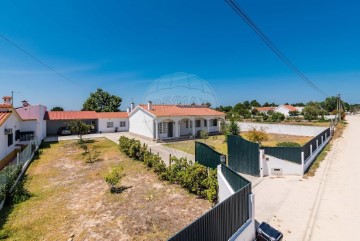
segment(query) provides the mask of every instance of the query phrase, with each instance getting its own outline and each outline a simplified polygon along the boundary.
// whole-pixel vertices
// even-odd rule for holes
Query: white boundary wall
[[[264,128],[267,133],[280,134],[288,135],[307,136],[316,136],[327,129],[328,127],[309,126],[301,125],[295,125],[273,124],[268,124],[252,122],[237,122],[240,128],[240,131],[249,131],[251,128],[256,127],[257,129],[262,128]]]
[[[218,189],[218,195],[219,203],[223,202],[225,200],[235,193],[229,184],[226,179],[223,175],[221,171],[221,165],[219,165],[218,164],[217,169]]]

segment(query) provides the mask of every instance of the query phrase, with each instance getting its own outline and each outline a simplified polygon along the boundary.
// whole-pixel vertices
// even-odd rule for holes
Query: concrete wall
[[[15,145],[19,143],[19,141],[15,141],[15,134],[16,130],[20,130],[21,126],[21,121],[17,116],[16,114],[12,113],[8,119],[0,126],[0,161],[15,150]],[[10,146],[8,146],[8,135],[4,134],[5,129],[12,129],[13,133],[13,144]]]
[[[269,155],[265,155],[265,158],[262,159],[263,176],[273,176],[280,175],[278,176],[285,175],[303,175],[303,166],[292,162],[280,159],[277,158]],[[280,170],[275,170],[275,169],[279,169]]]
[[[221,165],[219,165],[218,164],[217,169],[218,189],[218,197],[219,203],[223,202],[225,200],[235,193],[229,184],[226,179],[223,175],[221,171]]]
[[[127,118],[109,118],[107,119],[99,119],[98,122],[98,131],[104,133],[111,133],[115,132],[115,128],[117,127],[118,128],[117,131],[119,132],[124,131],[128,131],[129,129],[129,119]],[[107,128],[107,122],[113,122],[113,127],[111,128]],[[123,121],[125,122],[125,127],[120,127],[120,122]]]
[[[144,136],[151,139],[154,139],[154,120],[155,118],[140,108],[138,108],[133,111],[135,112],[130,113],[129,120],[130,123],[129,132],[139,135]]]
[[[280,134],[290,135],[305,136],[315,136],[319,134],[329,127],[306,126],[300,125],[295,125],[273,124],[267,124],[251,122],[238,122],[239,128],[240,126],[240,131],[247,131],[251,129],[252,127],[256,127],[257,129],[261,128],[265,129],[267,133]]]

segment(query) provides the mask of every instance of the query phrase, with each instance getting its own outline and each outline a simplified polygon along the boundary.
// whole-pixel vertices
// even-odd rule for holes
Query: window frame
[[[107,122],[107,128],[113,128],[114,126],[114,122]]]

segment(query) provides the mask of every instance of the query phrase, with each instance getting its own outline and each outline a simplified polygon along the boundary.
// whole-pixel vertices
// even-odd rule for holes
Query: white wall
[[[130,123],[129,132],[139,135],[154,139],[154,120],[155,118],[140,108],[136,108],[131,114],[130,112],[129,121]]]
[[[115,132],[115,128],[117,127],[118,128],[117,131],[119,132],[124,131],[128,131],[129,129],[129,119],[127,118],[108,118],[106,119],[99,119],[98,122],[98,131],[104,133],[111,133]],[[107,128],[107,122],[113,122],[113,127],[111,128]],[[120,122],[123,121],[126,123],[125,127],[120,127]]]
[[[288,161],[284,160],[268,155],[265,154],[265,158],[262,158],[263,175],[266,176],[287,175],[303,175],[303,169],[302,165],[298,164]],[[280,173],[275,173],[274,174],[273,169],[280,169]]]
[[[36,121],[35,125],[30,125],[30,126],[26,123],[25,122],[30,122],[28,121],[24,121],[24,125],[23,126],[22,131],[33,131],[38,140],[38,141],[42,141],[46,136],[47,135],[46,130],[46,122],[44,119],[45,113],[47,109],[47,107],[42,105],[33,105],[35,106],[30,106],[18,108],[16,110],[23,119],[36,119]]]
[[[289,109],[288,109],[281,105],[274,109],[274,113],[275,112],[281,113],[285,115],[285,117],[288,117],[289,115]]]
[[[223,175],[221,171],[221,165],[219,165],[218,164],[217,169],[218,189],[218,197],[219,203],[223,202],[225,200],[235,193],[229,184],[226,179]]]
[[[267,133],[280,134],[292,135],[303,136],[316,136],[329,127],[308,126],[300,125],[295,125],[273,124],[269,124],[250,122],[237,122],[240,127],[240,131],[247,131],[251,129],[252,127],[256,127],[257,129],[261,128],[261,127],[265,129]]]
[[[19,118],[15,115],[17,114],[12,113],[8,119],[0,126],[0,160],[4,158],[9,154],[15,149],[15,145],[19,143],[19,141],[15,141],[15,134],[16,130],[20,130],[21,126],[21,122]],[[4,134],[4,129],[12,129],[13,131],[13,144],[10,146],[8,146],[8,136]]]

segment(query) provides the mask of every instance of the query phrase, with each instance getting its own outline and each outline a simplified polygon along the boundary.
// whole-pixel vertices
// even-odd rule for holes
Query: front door
[[[173,122],[168,122],[168,137],[173,137]]]

